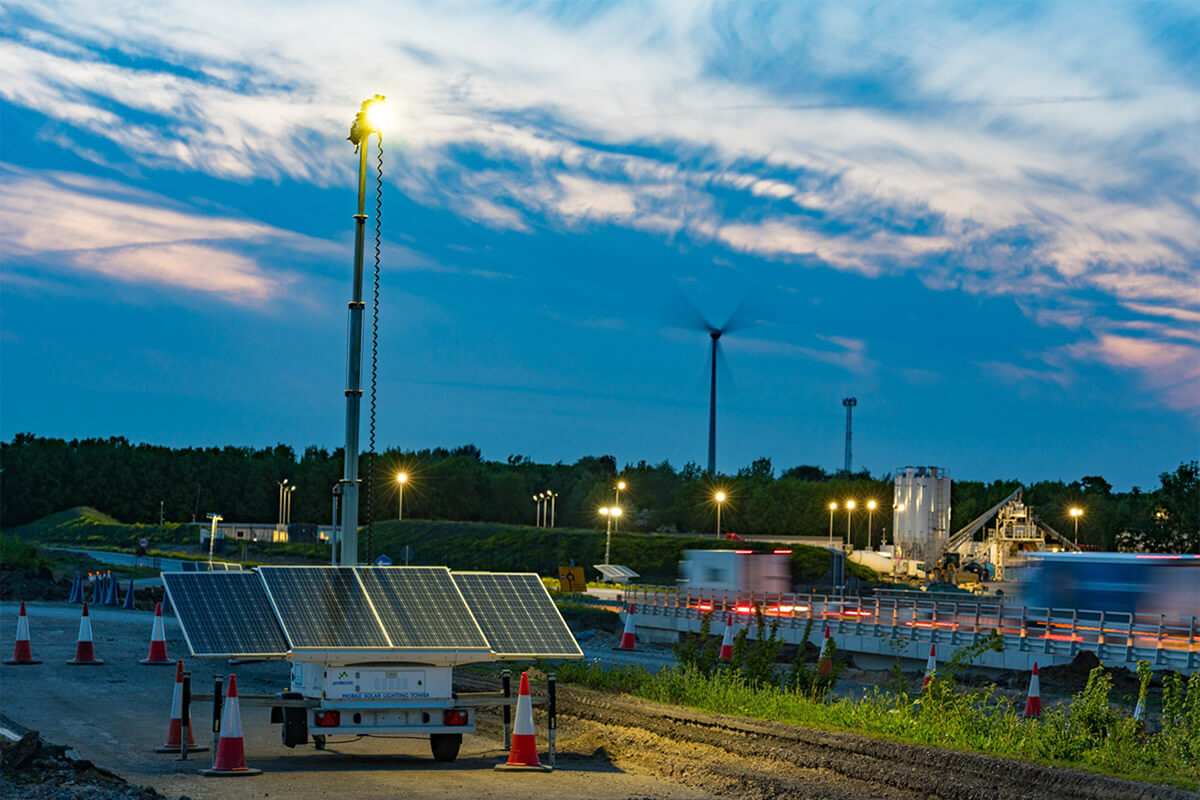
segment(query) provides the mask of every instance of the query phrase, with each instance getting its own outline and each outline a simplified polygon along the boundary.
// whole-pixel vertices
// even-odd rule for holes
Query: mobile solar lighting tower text
[[[372,735],[429,737],[435,760],[454,761],[465,733],[474,733],[476,709],[501,703],[498,697],[458,697],[452,690],[454,666],[465,663],[583,658],[578,645],[536,573],[455,572],[436,566],[360,566],[358,562],[358,455],[363,349],[363,260],[367,150],[370,134],[381,135],[385,99],[379,94],[364,102],[351,130],[350,140],[358,147],[359,165],[352,299],[349,305],[345,469],[341,482],[341,533],[335,566],[267,566],[248,571],[165,572],[161,577],[193,657],[289,661],[292,667],[287,690],[258,699],[273,707],[271,721],[282,725],[282,742],[289,747],[310,743],[323,749],[327,735]]]

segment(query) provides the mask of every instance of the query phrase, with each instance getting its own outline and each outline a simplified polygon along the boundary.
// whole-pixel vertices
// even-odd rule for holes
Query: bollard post
[[[180,756],[178,760],[184,761],[188,760],[188,743],[191,738],[190,731],[190,723],[191,677],[190,672],[185,671],[183,675],[181,711],[181,725]]]
[[[511,697],[511,670],[503,670],[501,674],[502,687],[502,691],[505,702],[502,708],[503,732],[503,746],[507,751],[511,745],[511,707],[508,702]]]
[[[547,675],[548,685],[548,752],[550,767],[556,766],[556,729],[557,725],[556,716],[556,676],[553,672]]]
[[[212,724],[213,750],[215,755],[219,742],[219,738],[221,723],[223,692],[223,675],[214,675],[213,710]]]

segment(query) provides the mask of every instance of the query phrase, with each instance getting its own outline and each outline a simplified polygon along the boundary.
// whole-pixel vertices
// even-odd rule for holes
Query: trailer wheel
[[[439,762],[452,762],[456,760],[462,741],[462,734],[430,734],[430,740],[431,748],[434,759]]]
[[[312,738],[314,748],[318,750],[324,750],[326,746],[326,735],[313,735]]]

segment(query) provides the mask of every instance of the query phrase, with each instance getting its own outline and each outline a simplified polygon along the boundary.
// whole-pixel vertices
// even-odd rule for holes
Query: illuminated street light
[[[278,491],[278,512],[277,516],[279,525],[282,526],[284,522],[284,494],[286,490],[285,488],[289,483],[288,479],[284,479],[281,481],[277,481]]]
[[[868,516],[868,536],[867,549],[871,550],[872,528],[872,518],[874,510],[877,508],[877,503],[873,499],[867,502]]]
[[[726,501],[727,497],[726,493],[722,491],[717,491],[714,495],[714,499],[717,505],[717,519],[716,534],[718,539],[721,539],[721,518],[722,504]]]
[[[284,496],[284,524],[285,526],[290,524],[292,504],[292,493],[294,493],[297,487],[294,484],[287,487]]]
[[[1079,519],[1084,513],[1082,508],[1076,507],[1069,508],[1069,515],[1073,518],[1074,526],[1074,542],[1077,547],[1078,545],[1078,525]]]
[[[838,506],[836,502],[831,502],[829,505],[830,515],[829,538],[829,548],[833,549],[833,532],[834,512],[837,510]]]
[[[601,507],[598,512],[606,521],[606,549],[604,562],[606,565],[610,563],[611,541],[612,521],[611,509],[608,507]]]
[[[545,496],[548,500],[550,504],[549,523],[549,527],[555,527],[556,513],[555,504],[555,500],[558,494],[547,489]]]
[[[855,508],[856,504],[854,500],[848,500],[845,505],[847,513],[847,526],[846,543],[848,544],[850,540],[851,522],[852,512]]]
[[[532,498],[536,505],[536,521],[535,525],[540,528],[541,524],[541,503],[539,495],[533,495]]]
[[[619,507],[620,503],[620,495],[621,491],[625,490],[627,486],[626,482],[623,480],[619,480],[616,485],[615,490],[615,496],[614,507]],[[617,527],[619,531],[619,518],[617,521]]]
[[[398,521],[403,519],[403,493],[404,487],[408,480],[407,473],[401,472],[396,475],[396,480],[398,484],[399,491],[398,512]]]

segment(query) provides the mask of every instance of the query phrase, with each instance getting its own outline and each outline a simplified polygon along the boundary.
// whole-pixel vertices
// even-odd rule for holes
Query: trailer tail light
[[[793,549],[775,549],[772,554],[787,554],[789,555],[793,553]]]
[[[701,602],[696,606],[700,611],[705,612],[711,612],[713,609],[713,605],[710,603],[705,603]]]
[[[462,726],[468,724],[468,716],[466,712],[455,710],[445,710],[443,717],[443,724],[447,726]]]
[[[318,711],[314,713],[314,722],[317,727],[336,727],[340,726],[340,711]]]

